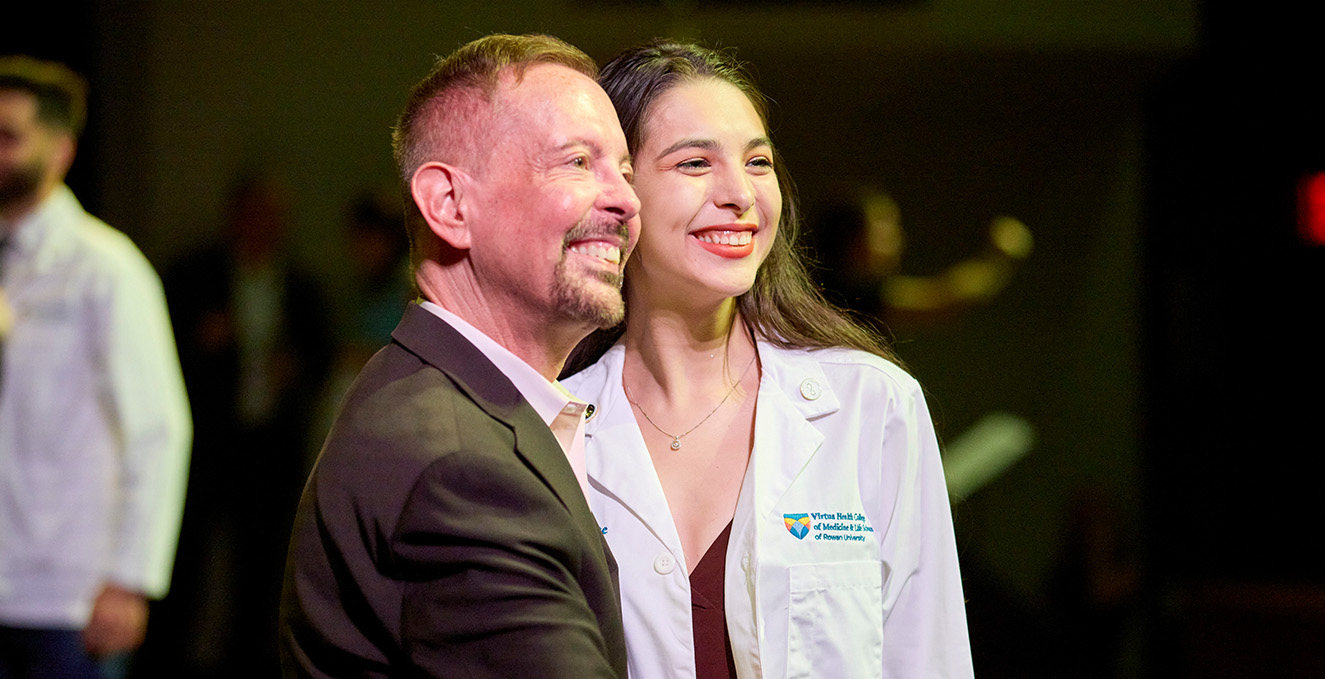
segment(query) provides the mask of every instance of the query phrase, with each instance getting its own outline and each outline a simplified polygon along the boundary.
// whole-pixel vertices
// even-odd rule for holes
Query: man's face
[[[566,67],[549,64],[530,65],[520,83],[504,74],[491,117],[493,149],[474,169],[471,258],[477,281],[495,313],[508,313],[535,322],[611,327],[625,315],[619,287],[625,261],[638,236],[638,202],[629,184],[631,169],[626,143],[610,100],[593,80]]]
[[[24,205],[36,197],[52,175],[55,164],[59,133],[38,121],[36,97],[24,90],[4,89],[0,91],[0,214]]]

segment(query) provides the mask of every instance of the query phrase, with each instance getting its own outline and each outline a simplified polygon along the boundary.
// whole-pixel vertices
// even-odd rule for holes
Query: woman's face
[[[668,294],[692,302],[705,300],[710,292],[715,299],[734,297],[751,288],[758,268],[772,247],[783,202],[773,164],[773,148],[758,114],[742,91],[722,80],[708,78],[680,84],[659,97],[647,113],[641,146],[634,153],[635,176],[634,187],[641,204],[641,237],[630,263],[631,286],[660,301]]]

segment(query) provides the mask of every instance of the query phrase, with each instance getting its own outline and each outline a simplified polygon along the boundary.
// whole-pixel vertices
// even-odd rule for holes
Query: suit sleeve
[[[444,456],[430,465],[412,490],[393,540],[392,554],[397,578],[404,582],[401,639],[410,663],[430,676],[490,678],[533,677],[584,679],[615,677],[598,624],[577,579],[585,558],[584,538],[577,533],[567,510],[547,486],[508,447],[502,452],[465,452]],[[471,431],[484,425],[466,423]]]

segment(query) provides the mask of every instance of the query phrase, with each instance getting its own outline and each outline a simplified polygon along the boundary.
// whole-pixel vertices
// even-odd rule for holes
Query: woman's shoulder
[[[906,394],[919,393],[921,388],[916,379],[899,365],[879,355],[854,348],[836,347],[813,349],[789,349],[763,344],[760,349],[767,350],[771,358],[792,370],[818,370],[831,384],[840,385],[853,382],[863,387]]]

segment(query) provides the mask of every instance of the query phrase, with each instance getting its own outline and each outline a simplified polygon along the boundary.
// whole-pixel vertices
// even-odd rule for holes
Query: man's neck
[[[11,235],[20,221],[36,209],[55,189],[58,183],[49,183],[39,188],[26,196],[16,198],[0,206],[0,232],[7,232]]]
[[[471,285],[465,286],[449,285],[424,271],[417,278],[422,297],[459,317],[525,362],[550,381],[555,381],[572,349],[593,329],[590,324],[570,322],[554,323],[540,317],[520,314],[509,309],[507,304],[494,302],[483,297],[482,291]]]

